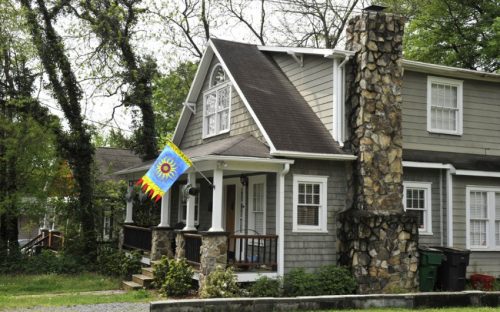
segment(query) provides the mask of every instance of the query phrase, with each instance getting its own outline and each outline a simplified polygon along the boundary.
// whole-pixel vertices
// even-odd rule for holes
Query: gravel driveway
[[[136,312],[144,312],[149,311],[149,303],[107,303],[103,304],[80,305],[70,306],[48,307],[37,307],[25,308],[9,310],[1,310],[7,312],[72,312]]]

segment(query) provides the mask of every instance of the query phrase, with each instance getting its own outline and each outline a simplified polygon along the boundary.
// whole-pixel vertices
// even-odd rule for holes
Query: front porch
[[[134,225],[133,214],[134,208],[131,201],[127,202],[126,222],[123,227],[122,247],[128,249],[143,250],[146,260],[158,260],[163,255],[179,258],[184,258],[196,269],[195,279],[203,278],[218,266],[234,268],[240,282],[253,281],[261,274],[272,278],[283,274],[283,243],[279,234],[282,221],[280,217],[284,208],[284,175],[293,161],[281,159],[260,158],[250,157],[204,156],[193,160],[195,167],[187,171],[163,197],[161,203],[160,224],[148,227]],[[128,174],[128,180],[133,181],[141,176],[150,167],[146,166]],[[184,189],[187,184],[199,190],[198,195],[187,195]],[[129,184],[129,194],[133,193],[133,183]]]

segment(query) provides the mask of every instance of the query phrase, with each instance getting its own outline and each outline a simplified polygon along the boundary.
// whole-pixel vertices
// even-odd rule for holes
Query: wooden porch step
[[[154,276],[153,271],[154,271],[153,267],[144,267],[146,268],[142,268],[142,275],[143,275],[153,278]]]
[[[149,288],[153,280],[153,278],[149,276],[142,274],[135,274],[133,275],[132,276],[132,281],[138,284],[142,287],[147,288]]]
[[[142,289],[142,286],[139,284],[132,281],[122,281],[122,289],[127,290],[135,290]]]

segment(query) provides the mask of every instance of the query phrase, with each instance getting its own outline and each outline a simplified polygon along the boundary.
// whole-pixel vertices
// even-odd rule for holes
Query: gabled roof
[[[297,90],[273,60],[255,45],[245,44],[212,38],[201,62],[200,67],[187,99],[187,102],[195,102],[201,90],[202,81],[206,75],[211,58],[216,55],[227,73],[232,83],[258,127],[270,148],[271,154],[282,155],[286,152],[301,153],[321,155],[346,155],[346,154]],[[174,143],[179,144],[188,122],[191,110],[184,108],[174,136]]]
[[[98,172],[98,179],[103,180],[113,179],[112,173],[129,167],[138,165],[142,163],[142,159],[131,151],[131,150],[119,148],[101,147],[97,147],[95,153],[95,162],[97,166]]]

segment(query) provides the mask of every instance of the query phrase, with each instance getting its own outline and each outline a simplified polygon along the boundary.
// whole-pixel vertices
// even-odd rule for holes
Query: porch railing
[[[123,247],[131,249],[138,249],[146,251],[151,251],[152,237],[152,230],[149,228],[145,228],[136,226],[128,225],[123,225],[123,232],[124,238],[123,243]]]
[[[191,264],[191,265],[198,266],[200,265],[200,256],[201,258],[200,250],[202,242],[202,235],[198,234],[185,233],[184,235],[185,247],[185,255],[187,262]]]
[[[277,268],[277,251],[278,235],[230,235],[228,238],[228,245],[229,249],[228,258],[229,263],[243,270],[248,269],[265,269],[275,271]]]

